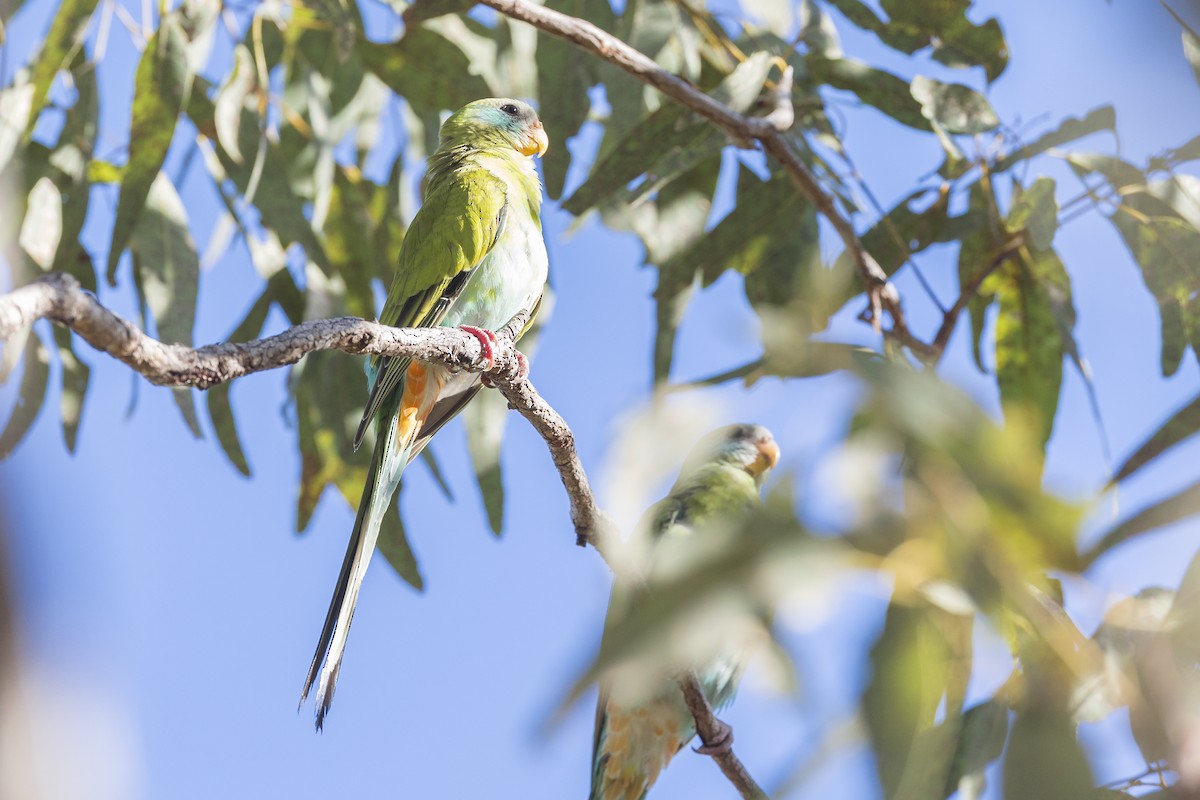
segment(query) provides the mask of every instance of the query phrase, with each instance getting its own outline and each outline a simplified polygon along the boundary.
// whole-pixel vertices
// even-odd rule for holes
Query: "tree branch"
[[[649,57],[589,22],[524,0],[478,0],[483,4],[507,16],[527,23],[542,31],[566,40],[625,71],[712,122],[737,142],[759,141],[764,151],[781,165],[795,186],[834,227],[857,266],[869,300],[874,328],[881,330],[882,310],[887,310],[900,331],[907,333],[899,296],[884,270],[863,246],[850,222],[838,209],[832,196],[825,191],[782,134],[793,125],[794,115],[791,99],[792,76],[790,67],[774,91],[775,107],[766,117],[753,117],[737,113],[682,78],[661,68]]]
[[[38,320],[46,319],[71,329],[93,347],[116,358],[155,384],[205,389],[253,373],[293,364],[309,353],[332,349],[362,355],[403,356],[441,364],[453,369],[485,374],[514,410],[518,411],[544,439],[567,493],[577,545],[592,545],[611,568],[617,565],[612,551],[616,528],[596,504],[569,425],[520,373],[520,358],[513,342],[528,320],[521,314],[500,330],[492,364],[486,366],[478,339],[455,328],[393,328],[353,317],[307,321],[274,336],[245,343],[219,343],[196,348],[158,341],[104,306],[71,276],[53,273],[0,297],[0,340],[6,340]],[[693,674],[680,678],[680,686],[695,718],[699,735],[706,746],[718,744],[725,729],[713,714]],[[765,800],[766,796],[729,748],[713,754],[713,758],[746,799]]]
[[[706,747],[711,748],[710,754],[727,778],[746,800],[768,800],[768,796],[752,777],[744,765],[731,749],[732,738],[726,740],[727,746],[715,747],[726,736],[731,737],[730,730],[717,719],[694,672],[690,671],[678,680],[686,703],[695,720],[699,737]]]
[[[603,548],[611,524],[597,508],[569,426],[526,379],[518,379],[519,363],[514,341],[527,319],[516,317],[499,335],[493,364],[485,369],[479,340],[455,328],[394,328],[352,317],[307,321],[279,334],[251,342],[213,344],[197,348],[160,342],[108,309],[71,277],[55,272],[0,297],[0,341],[44,318],[71,329],[92,346],[118,359],[155,384],[205,389],[250,374],[293,364],[309,353],[324,350],[337,350],[360,355],[404,356],[445,365],[451,369],[483,373],[545,440],[570,501],[570,515],[579,543]]]

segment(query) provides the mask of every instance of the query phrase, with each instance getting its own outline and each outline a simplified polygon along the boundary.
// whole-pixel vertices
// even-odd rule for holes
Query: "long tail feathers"
[[[331,705],[351,623],[362,582],[377,540],[383,516],[387,511],[403,470],[415,452],[420,431],[436,399],[438,386],[427,386],[424,368],[414,363],[410,368],[398,416],[379,431],[366,482],[351,535],[316,649],[307,674],[300,701],[302,707],[316,682],[317,686],[316,728],[320,731]]]

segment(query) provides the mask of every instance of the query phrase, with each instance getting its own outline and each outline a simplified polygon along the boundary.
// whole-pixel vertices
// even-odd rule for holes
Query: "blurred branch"
[[[850,222],[838,209],[832,196],[824,190],[783,134],[795,122],[792,101],[792,72],[789,66],[773,91],[774,107],[765,117],[752,117],[735,112],[681,77],[661,68],[649,57],[591,23],[524,0],[479,0],[485,5],[507,16],[527,23],[547,33],[562,38],[620,68],[712,122],[741,146],[746,147],[754,140],[783,167],[794,185],[834,227],[855,262],[866,289],[870,307],[871,321],[876,330],[881,330],[882,311],[886,308],[893,320],[896,337],[920,353],[928,353],[928,346],[911,336],[905,323],[899,295],[878,263],[863,246]]]
[[[697,676],[692,670],[678,680],[686,703],[695,720],[698,734],[704,745],[704,752],[712,757],[729,780],[746,800],[768,800],[768,796],[756,782],[732,750],[732,730],[717,719],[703,692]]]
[[[220,343],[197,348],[160,342],[105,307],[71,276],[53,273],[0,297],[0,341],[44,318],[71,329],[96,349],[115,357],[155,384],[205,389],[253,373],[293,364],[309,353],[332,349],[362,355],[402,356],[486,375],[489,381],[544,439],[568,495],[571,517],[579,546],[592,545],[612,568],[616,564],[612,549],[615,527],[596,504],[569,426],[521,373],[521,358],[513,342],[528,321],[526,314],[516,317],[498,333],[492,364],[484,365],[480,343],[475,337],[455,328],[394,328],[351,317],[307,321],[274,336],[243,343]],[[763,800],[766,796],[728,746],[729,730],[712,712],[693,674],[680,678],[680,686],[695,718],[701,742],[745,798]]]

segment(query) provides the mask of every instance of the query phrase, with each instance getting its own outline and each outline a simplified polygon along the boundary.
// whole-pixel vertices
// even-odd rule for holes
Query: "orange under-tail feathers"
[[[438,397],[443,382],[435,376],[431,381],[430,369],[427,365],[414,361],[407,367],[405,383],[396,424],[396,434],[393,445],[397,453],[405,451],[416,440]]]

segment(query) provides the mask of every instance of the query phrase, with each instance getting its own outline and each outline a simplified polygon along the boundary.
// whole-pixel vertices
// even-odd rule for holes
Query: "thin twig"
[[[966,285],[962,286],[959,296],[950,310],[946,312],[941,325],[931,345],[934,360],[940,359],[957,324],[957,320],[970,301],[974,298],[985,279],[1004,263],[1025,244],[1025,237],[1023,233],[1014,237],[1002,247],[989,263],[975,273]]]
[[[860,242],[851,222],[838,210],[834,198],[825,191],[782,134],[794,123],[794,112],[791,99],[791,73],[787,72],[775,90],[775,108],[765,117],[752,117],[735,112],[681,77],[661,68],[649,57],[591,23],[524,0],[479,0],[483,4],[507,16],[527,23],[547,33],[562,38],[620,68],[716,124],[736,142],[758,141],[765,152],[779,163],[797,188],[833,226],[856,264],[867,293],[873,327],[881,331],[882,311],[887,310],[902,333],[902,338],[908,338],[899,296],[885,272]]]
[[[531,382],[520,374],[520,359],[513,341],[529,319],[520,314],[499,332],[492,363],[486,364],[478,339],[455,328],[394,328],[352,317],[308,321],[273,336],[251,342],[214,344],[196,348],[158,341],[104,306],[71,276],[53,273],[0,297],[0,340],[5,340],[42,318],[69,328],[95,348],[118,359],[155,384],[205,389],[249,374],[294,364],[310,352],[336,350],[362,355],[403,356],[441,364],[453,369],[485,374],[510,405],[530,423],[546,443],[567,493],[577,545],[592,545],[611,568],[617,565],[613,552],[615,526],[597,506],[568,424],[539,394]],[[698,734],[706,746],[717,743],[723,728],[700,692],[699,702],[688,694],[701,691],[694,674],[680,678],[680,686],[696,720]],[[729,748],[712,756],[745,798],[764,800],[766,796]]]

